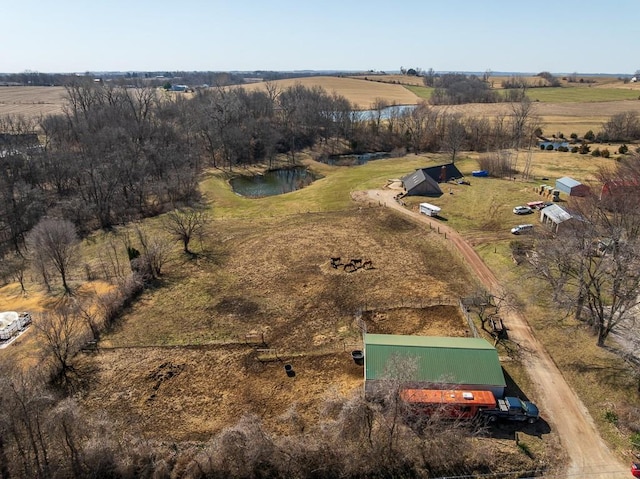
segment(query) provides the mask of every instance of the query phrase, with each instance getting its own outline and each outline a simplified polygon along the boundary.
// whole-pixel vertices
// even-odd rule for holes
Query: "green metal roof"
[[[506,384],[496,349],[484,339],[476,338],[438,337],[366,334],[364,339],[365,349],[365,380],[388,379],[403,375],[401,371],[394,372],[394,358],[415,360],[417,368],[414,378],[401,377],[402,380],[439,383],[502,386]]]

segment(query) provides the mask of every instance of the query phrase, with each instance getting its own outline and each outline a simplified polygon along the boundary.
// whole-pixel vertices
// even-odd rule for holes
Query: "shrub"
[[[600,156],[603,158],[609,158],[610,156],[610,151],[606,148],[605,147],[602,151],[601,149]]]
[[[636,449],[640,450],[640,432],[637,432],[631,436],[630,441],[631,442],[633,447]]]
[[[577,146],[575,146],[571,148],[571,153],[578,153],[579,149]]]
[[[512,176],[518,172],[514,158],[509,152],[498,152],[482,155],[478,160],[479,169],[490,171],[492,176],[497,177]]]
[[[584,143],[582,143],[578,149],[578,153],[582,154],[586,154],[590,152],[590,147],[588,144]]]
[[[591,155],[594,157],[599,157],[601,156],[601,152],[599,148],[597,148],[591,152]]]
[[[585,133],[584,138],[585,140],[592,141],[595,139],[595,135],[593,131],[591,130],[590,130]]]
[[[618,420],[618,416],[616,412],[611,410],[608,410],[604,412],[604,420],[612,424],[617,424]]]
[[[575,133],[571,133],[570,136],[571,139],[577,139],[578,137],[579,136]]]
[[[569,150],[569,148],[565,146],[561,146],[557,148],[557,151],[562,152],[568,152]]]
[[[626,144],[624,144],[620,146],[618,150],[618,153],[622,154],[626,154],[628,152],[628,148]]]

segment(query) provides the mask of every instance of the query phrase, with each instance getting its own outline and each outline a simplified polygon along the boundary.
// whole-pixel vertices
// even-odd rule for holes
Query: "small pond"
[[[319,160],[324,163],[335,166],[353,166],[366,164],[367,162],[380,159],[389,158],[392,154],[385,152],[376,152],[374,153],[340,155],[333,155],[328,158]]]
[[[410,113],[417,108],[417,105],[393,105],[380,109],[382,110],[358,110],[354,112],[355,117],[364,120],[371,120],[377,118],[379,114],[382,120],[387,120],[393,117],[397,117],[407,113]]]
[[[261,175],[245,176],[239,176],[231,179],[230,184],[234,192],[239,195],[253,198],[278,195],[298,190],[310,184],[318,178],[305,168],[307,167],[295,167],[270,170]]]
[[[564,147],[569,148],[569,142],[565,141],[542,141],[540,142],[539,143],[539,148],[543,150],[544,150],[548,149],[548,145],[552,145],[554,150],[556,150],[560,147]]]

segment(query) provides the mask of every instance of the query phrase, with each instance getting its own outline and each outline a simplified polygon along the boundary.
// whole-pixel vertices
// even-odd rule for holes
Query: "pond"
[[[383,108],[378,112],[378,110],[359,110],[354,112],[355,117],[364,120],[369,120],[377,118],[379,113],[382,120],[387,120],[392,117],[396,117],[412,111],[417,108],[417,105],[393,105]]]
[[[564,147],[569,148],[569,142],[565,141],[540,141],[539,144],[539,148],[543,150],[544,150],[548,149],[548,145],[552,145],[554,150],[556,150],[560,147]]]
[[[310,184],[318,178],[305,167],[295,167],[270,170],[261,175],[245,176],[239,176],[231,179],[230,184],[234,192],[239,195],[254,198],[278,195],[298,190]]]
[[[328,158],[318,160],[324,163],[334,166],[353,166],[366,164],[367,162],[385,158],[389,158],[392,154],[385,152],[376,152],[374,153],[355,154],[339,155],[333,155]]]

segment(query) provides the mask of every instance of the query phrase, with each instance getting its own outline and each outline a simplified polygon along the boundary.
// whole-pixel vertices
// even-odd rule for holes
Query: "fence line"
[[[478,338],[479,334],[471,316],[470,316],[468,307],[464,304],[464,298],[461,298],[459,302],[460,309],[464,315],[473,337]]]
[[[437,297],[433,298],[408,299],[404,298],[394,302],[388,302],[365,304],[359,308],[360,314],[363,312],[374,311],[380,311],[405,308],[423,309],[427,307],[438,306],[459,306],[461,300],[451,297]]]

